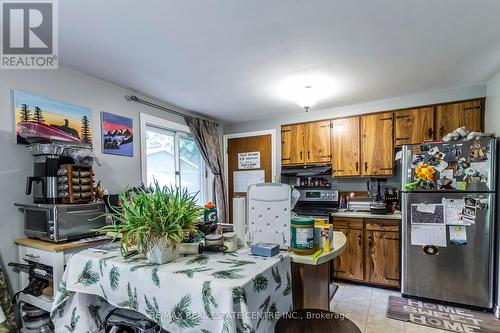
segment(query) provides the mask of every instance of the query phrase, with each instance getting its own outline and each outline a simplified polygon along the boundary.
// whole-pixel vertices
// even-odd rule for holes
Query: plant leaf
[[[116,290],[118,288],[119,284],[120,273],[118,268],[115,266],[113,266],[109,273],[110,286],[112,290]]]
[[[160,285],[160,280],[158,274],[158,267],[154,267],[151,272],[151,278],[154,284],[155,285],[159,287]]]
[[[94,284],[98,282],[99,280],[99,275],[97,272],[93,272],[92,269],[92,260],[89,259],[86,263],[81,274],[80,275],[76,283],[82,284],[84,286],[89,286]]]
[[[275,291],[276,291],[281,288],[282,282],[278,267],[276,267],[276,271],[273,267],[271,270],[272,274],[274,280],[277,285],[275,289]]]
[[[187,294],[182,297],[180,301],[174,307],[171,312],[171,323],[175,323],[178,327],[183,328],[192,328],[199,325],[201,321],[200,315],[192,312],[188,309],[191,303],[191,295]]]
[[[217,307],[217,304],[212,294],[211,283],[210,281],[205,281],[202,286],[202,299],[204,306],[204,310],[209,319],[213,319],[213,314],[211,308],[211,306]]]
[[[248,304],[247,303],[247,297],[246,292],[243,287],[236,287],[232,289],[232,293],[233,303],[237,304],[238,303]]]
[[[253,284],[253,290],[257,293],[265,290],[268,288],[269,282],[267,278],[262,274],[258,274],[253,280],[252,278]]]
[[[237,274],[237,272],[239,272],[243,269],[233,268],[235,269],[224,270],[218,271],[211,274],[214,278],[219,279],[236,279],[243,278],[244,276],[240,274]]]

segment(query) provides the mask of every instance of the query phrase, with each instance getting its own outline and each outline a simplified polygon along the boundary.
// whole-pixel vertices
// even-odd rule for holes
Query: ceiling
[[[500,68],[500,1],[494,0],[348,0],[179,0],[175,1],[157,0],[73,0],[59,1],[60,61],[63,65],[177,106],[228,122],[247,121],[304,112],[285,91],[288,83],[320,79],[328,94],[312,108],[317,110],[440,89],[483,84]]]

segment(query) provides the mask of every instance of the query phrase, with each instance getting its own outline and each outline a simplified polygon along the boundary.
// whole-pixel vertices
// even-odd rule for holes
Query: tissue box
[[[333,247],[333,224],[330,224],[322,222],[315,222],[314,231],[314,240],[315,246],[319,249],[323,250],[323,252],[329,252]]]
[[[251,253],[254,255],[269,257],[271,257],[275,255],[279,252],[279,245],[277,244],[269,243],[265,243],[259,242],[261,243],[253,244],[251,247]]]

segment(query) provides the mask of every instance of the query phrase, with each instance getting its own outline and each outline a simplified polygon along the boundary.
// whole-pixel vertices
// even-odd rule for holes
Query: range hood
[[[281,174],[287,176],[308,176],[327,175],[331,175],[332,169],[330,164],[315,164],[313,165],[302,165],[286,166],[282,166]]]

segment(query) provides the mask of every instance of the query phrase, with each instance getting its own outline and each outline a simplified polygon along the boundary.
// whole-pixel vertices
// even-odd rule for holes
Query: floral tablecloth
[[[173,262],[161,265],[152,264],[139,257],[123,259],[117,250],[104,253],[89,249],[73,255],[66,268],[62,282],[58,289],[51,313],[57,332],[95,332],[102,321],[113,307],[127,308],[138,311],[160,324],[167,332],[274,332],[274,326],[278,317],[283,313],[291,310],[292,304],[291,290],[290,259],[286,253],[272,258],[256,257],[241,251],[231,254],[204,254],[182,257]]]

